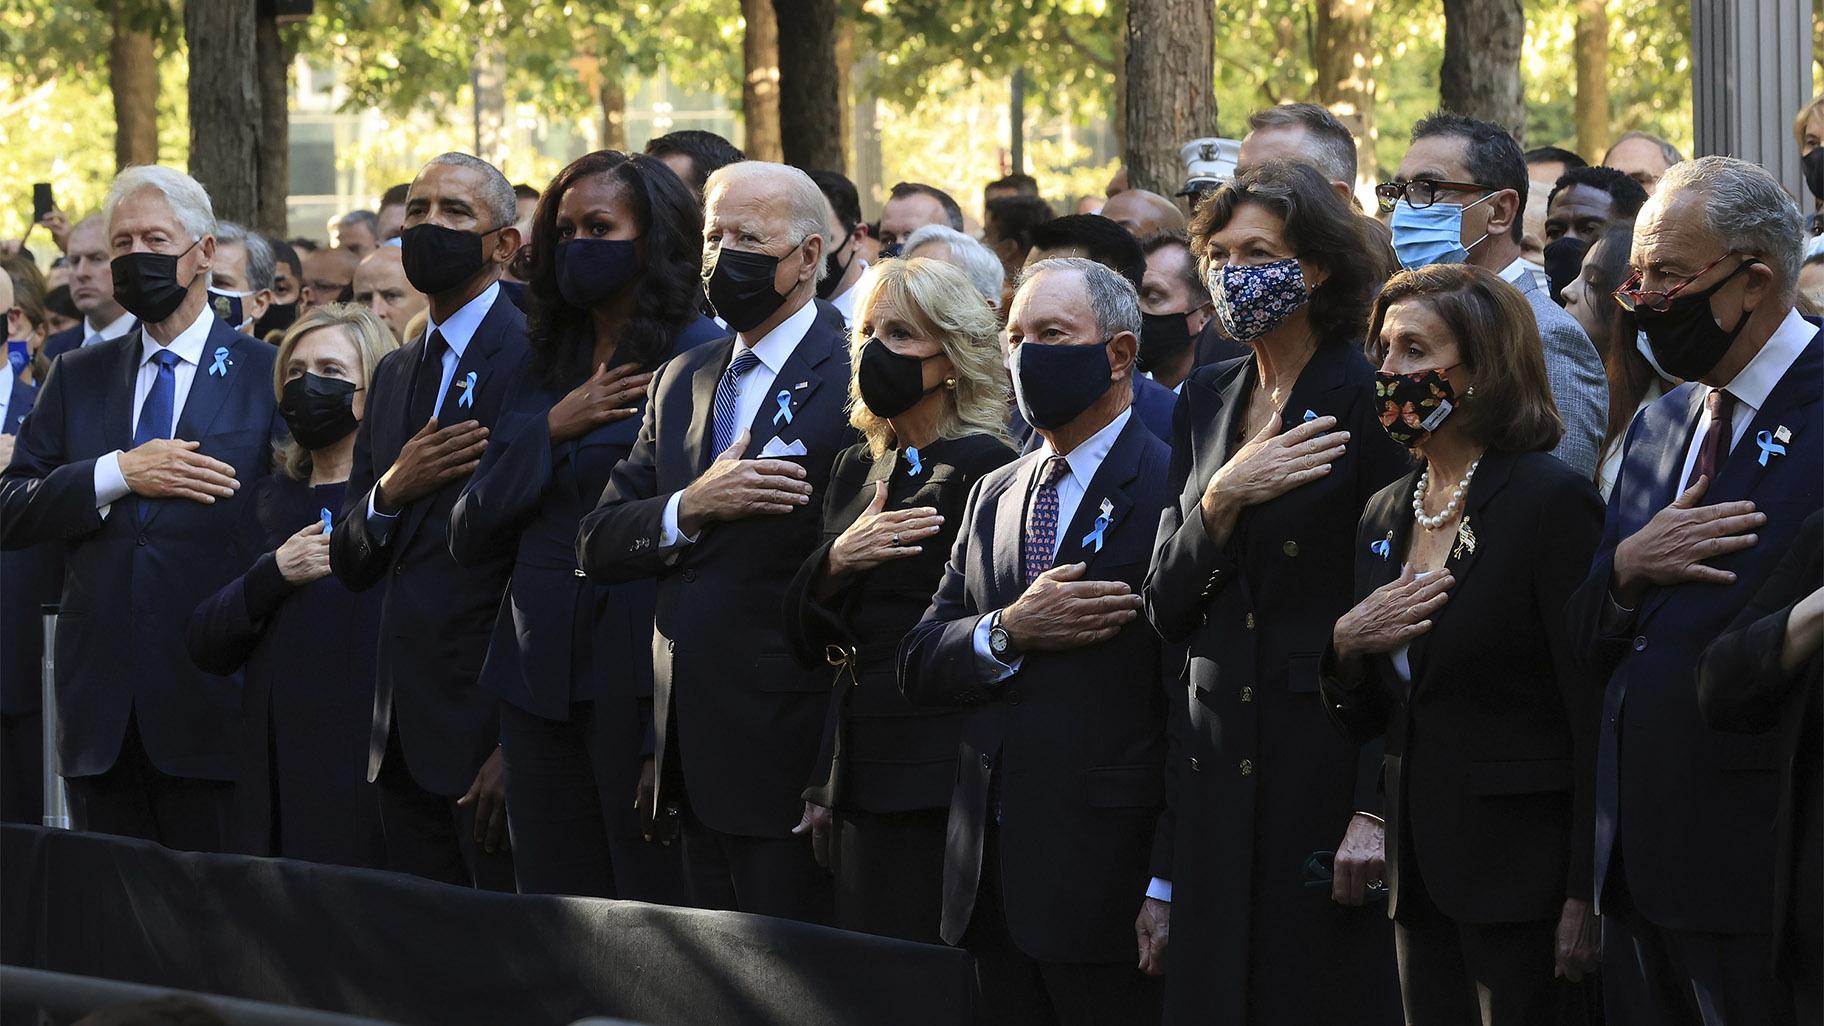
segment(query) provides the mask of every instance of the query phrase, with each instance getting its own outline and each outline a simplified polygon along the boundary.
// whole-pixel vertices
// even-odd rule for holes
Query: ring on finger
[[[901,546],[901,537],[898,532],[894,532],[891,536],[890,543],[893,547],[897,547]]]

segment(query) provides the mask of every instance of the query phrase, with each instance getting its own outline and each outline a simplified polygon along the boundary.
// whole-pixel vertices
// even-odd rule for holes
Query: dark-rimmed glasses
[[[1422,209],[1435,204],[1439,191],[1455,191],[1493,193],[1499,189],[1481,184],[1420,178],[1405,182],[1390,182],[1377,185],[1375,191],[1382,212],[1391,212],[1403,197],[1413,209]]]

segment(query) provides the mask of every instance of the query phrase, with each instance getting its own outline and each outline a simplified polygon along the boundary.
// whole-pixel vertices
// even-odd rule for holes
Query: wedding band
[[[896,532],[891,536],[891,545],[898,548],[901,544],[900,534]]]

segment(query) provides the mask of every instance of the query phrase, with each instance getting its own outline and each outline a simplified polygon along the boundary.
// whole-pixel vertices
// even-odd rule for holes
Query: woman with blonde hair
[[[932,259],[899,259],[879,264],[858,300],[852,341],[851,422],[865,439],[836,456],[823,504],[824,545],[805,562],[787,594],[787,633],[801,662],[833,666],[832,704],[821,757],[805,792],[806,810],[798,831],[811,830],[817,857],[835,870],[838,926],[871,933],[939,944],[945,828],[963,710],[914,708],[898,691],[895,670],[897,643],[919,618],[939,580],[973,483],[1015,457],[1004,434],[1009,397],[994,314],[959,268]]]
[[[345,303],[315,308],[287,329],[278,347],[273,386],[290,437],[276,447],[277,472],[262,479],[235,541],[251,567],[192,613],[186,638],[195,665],[217,675],[243,671],[241,765],[236,779],[237,851],[375,868],[384,866],[376,795],[366,777],[381,591],[352,592],[330,574],[330,521],[342,511],[367,386],[380,359],[398,345],[390,330],[367,309]]]

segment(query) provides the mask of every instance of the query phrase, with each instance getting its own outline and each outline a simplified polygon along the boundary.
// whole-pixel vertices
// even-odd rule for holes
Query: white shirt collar
[[[151,360],[160,349],[168,349],[176,354],[185,362],[194,366],[200,364],[204,348],[213,325],[218,319],[206,303],[193,322],[187,327],[167,346],[161,347],[148,331],[142,330],[142,365]]]
[[[1819,330],[1795,310],[1791,310],[1760,350],[1725,387],[1736,400],[1758,412],[1765,404],[1771,392]]]
[[[757,341],[751,340],[739,332],[736,337],[736,353],[745,348],[751,350],[774,375],[778,374],[786,361],[806,335],[816,319],[817,309],[815,300],[807,300],[803,306]]]
[[[1077,446],[1064,457],[1070,468],[1071,475],[1081,487],[1086,489],[1113,446],[1117,438],[1131,417],[1133,409],[1131,404],[1115,418],[1096,433]],[[1040,447],[1040,463],[1057,454],[1050,441],[1046,440]]]
[[[129,312],[123,312],[121,316],[104,327],[96,328],[91,320],[85,317],[84,323],[85,333],[85,343],[92,340],[100,341],[121,337],[131,330],[135,322],[134,316]]]
[[[500,282],[496,281],[450,316],[446,322],[439,324],[430,319],[428,306],[425,339],[435,332],[441,332],[444,341],[459,361],[464,355],[466,348],[500,294]]]
[[[861,282],[865,281],[869,265],[866,261],[856,257],[863,271],[847,289],[827,301],[840,312],[846,321],[852,325],[854,321],[854,308],[859,296]]]
[[[1500,277],[1511,284],[1518,282],[1523,274],[1530,274],[1533,270],[1533,265],[1523,257],[1519,257],[1498,273]]]

